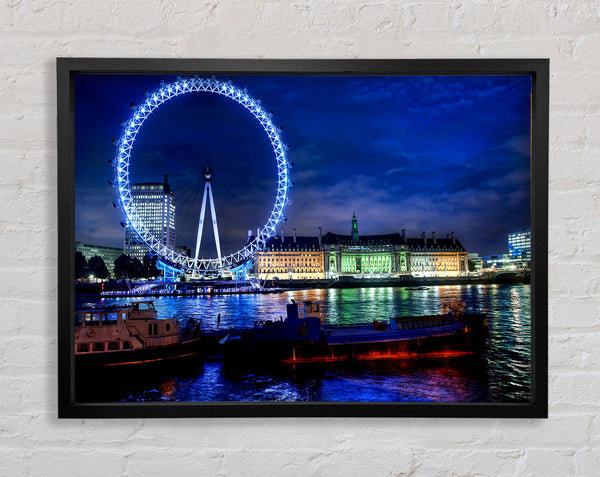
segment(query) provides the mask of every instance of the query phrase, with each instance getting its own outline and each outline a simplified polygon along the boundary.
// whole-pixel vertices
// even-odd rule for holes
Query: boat
[[[188,320],[183,330],[177,318],[160,319],[152,301],[141,301],[131,304],[75,310],[75,361],[77,368],[120,368],[137,365],[150,365],[198,358],[202,358],[202,323],[192,319]]]
[[[407,287],[404,289],[409,290],[426,290],[430,289],[426,286],[410,286],[412,287]]]
[[[298,303],[287,304],[287,316],[285,320],[271,321],[257,321],[251,334],[232,333],[222,338],[223,357],[232,359],[274,360],[286,363],[300,363],[384,359],[451,358],[481,353],[485,349],[488,327],[486,315],[477,313],[465,313],[461,306],[451,306],[447,314],[397,317],[352,325],[323,325],[324,310],[319,303],[304,302],[304,317],[298,315]]]

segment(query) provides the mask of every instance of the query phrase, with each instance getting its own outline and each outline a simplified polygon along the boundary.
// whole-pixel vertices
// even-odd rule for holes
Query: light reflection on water
[[[187,374],[175,372],[168,376],[141,376],[135,381],[109,391],[101,399],[96,392],[92,400],[171,401],[350,401],[519,402],[528,401],[530,396],[530,285],[453,285],[430,287],[426,290],[410,290],[406,288],[374,288],[299,290],[272,294],[182,297],[158,297],[154,302],[161,317],[177,317],[184,322],[191,317],[202,320],[205,329],[248,328],[258,319],[277,319],[285,314],[285,306],[292,298],[298,303],[307,300],[326,304],[326,324],[348,324],[405,315],[439,314],[443,303],[465,301],[468,311],[487,313],[490,331],[487,349],[482,358],[408,361],[387,360],[345,364],[300,366],[263,369],[247,369],[208,361],[199,369]],[[78,297],[77,307],[101,302],[105,305],[135,301],[131,298],[108,298],[100,300]],[[220,313],[220,326],[216,321]]]

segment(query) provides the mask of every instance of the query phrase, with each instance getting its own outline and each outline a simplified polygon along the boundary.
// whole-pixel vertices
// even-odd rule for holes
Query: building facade
[[[468,259],[470,263],[469,271],[472,272],[479,272],[482,270],[483,266],[483,261],[482,257],[479,256],[478,253],[469,253],[468,255]]]
[[[400,234],[375,235],[371,236],[360,236],[356,234],[346,235],[327,233],[323,238],[322,248],[324,255],[325,273],[327,278],[335,278],[339,276],[388,276],[392,274],[409,274],[408,248],[402,243]]]
[[[75,252],[81,252],[87,261],[94,256],[98,256],[102,258],[109,272],[111,278],[115,278],[114,269],[114,263],[117,258],[121,256],[124,252],[122,248],[100,246],[96,245],[85,244],[81,242],[75,242]]]
[[[176,231],[176,205],[174,195],[168,183],[166,175],[163,183],[138,183],[131,186],[133,201],[136,210],[149,232],[163,244],[172,249],[175,249]],[[125,230],[124,253],[141,261],[149,250],[147,246],[138,236],[133,227],[127,224]]]
[[[260,279],[282,279],[321,278],[332,279],[344,276],[367,278],[388,278],[409,275],[421,277],[456,277],[468,275],[468,253],[453,233],[442,239],[436,237],[435,231],[429,238],[424,232],[420,238],[406,238],[406,232],[380,235],[359,235],[356,215],[354,214],[349,235],[328,233],[323,236],[311,237],[286,237],[282,234],[268,241],[265,250],[257,254],[255,269]]]
[[[268,240],[264,249],[256,254],[255,271],[259,279],[263,280],[282,279],[319,279],[324,278],[323,255],[319,246],[319,239],[315,237],[297,237],[295,233],[291,236],[279,235]]]
[[[511,260],[526,261],[531,261],[531,230],[526,230],[520,232],[508,234],[508,239],[509,257]]]
[[[483,270],[492,271],[509,268],[514,265],[514,260],[510,259],[509,254],[497,254],[493,255],[481,256]]]
[[[425,277],[456,277],[468,274],[468,253],[456,238],[450,236],[439,240],[433,232],[431,239],[423,235],[421,239],[407,238],[404,229],[401,234],[394,234],[363,236],[352,235],[347,236],[328,233],[324,236],[322,249],[324,253],[325,274],[329,279],[341,276],[354,276],[378,278],[406,275]]]
[[[412,275],[418,277],[456,277],[468,275],[468,253],[459,241],[455,238],[454,233],[447,235],[446,238],[437,238],[435,231],[429,238],[424,231],[420,239],[414,238],[410,238],[406,240],[410,254],[410,270]]]

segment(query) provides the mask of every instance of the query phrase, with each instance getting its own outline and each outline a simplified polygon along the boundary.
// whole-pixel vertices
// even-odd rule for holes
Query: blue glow
[[[116,171],[121,203],[127,219],[132,225],[141,240],[145,242],[153,252],[183,267],[194,271],[207,270],[221,270],[239,262],[263,247],[267,239],[275,234],[276,229],[281,220],[285,206],[288,202],[287,190],[290,185],[287,172],[288,162],[281,138],[277,130],[257,101],[232,85],[228,86],[219,80],[197,79],[189,81],[179,79],[174,85],[176,90],[182,94],[192,92],[204,92],[222,94],[232,99],[249,110],[260,123],[269,138],[276,158],[278,173],[278,186],[274,205],[266,224],[255,239],[240,250],[220,259],[192,259],[167,247],[149,232],[140,219],[132,202],[128,172],[132,145],[136,135],[146,118],[160,105],[179,94],[165,96],[165,91],[171,91],[173,84],[162,86],[150,95],[156,103],[147,111],[143,105],[132,113],[125,130],[118,143],[120,145],[116,163]]]
[[[507,252],[507,234],[530,227],[530,78],[509,76],[415,77],[252,75],[233,77],[236,86],[248,85],[250,93],[264,97],[264,118],[270,118],[269,109],[275,107],[276,123],[285,125],[285,140],[294,146],[287,156],[294,162],[294,207],[286,207],[289,227],[294,225],[300,235],[313,235],[318,224],[324,232],[347,233],[349,216],[356,208],[363,234],[392,233],[406,227],[409,237],[436,230],[440,237],[453,230],[468,250],[483,255]],[[223,220],[226,253],[230,253],[243,243],[247,230],[265,222],[276,192],[278,170],[272,167],[269,138],[265,137],[261,126],[248,115],[250,110],[220,94],[186,95],[161,107],[139,131],[134,125],[124,144],[111,144],[111,137],[119,138],[127,128],[131,113],[146,114],[128,106],[132,101],[153,111],[156,106],[149,94],[158,91],[159,80],[174,96],[176,76],[76,75],[76,237],[83,242],[122,246],[121,212],[111,206],[116,191],[106,186],[106,179],[117,171],[105,161],[115,155],[115,145],[128,149],[136,138],[129,169],[122,172],[130,182],[157,180],[168,172],[180,203],[197,201],[190,178],[202,180],[199,173],[188,174],[198,165],[195,151],[205,150],[210,166],[226,155],[227,164],[232,166],[226,187],[235,206],[229,214],[245,221]],[[197,209],[178,207],[178,244],[189,244],[195,231],[181,225],[194,220]],[[249,178],[253,172],[268,184],[268,190]],[[194,128],[202,128],[203,134],[195,135]],[[235,121],[236,127],[228,127],[228,119]],[[241,200],[250,195],[257,200]]]

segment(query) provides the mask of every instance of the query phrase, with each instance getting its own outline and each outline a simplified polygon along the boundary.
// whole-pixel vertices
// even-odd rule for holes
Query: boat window
[[[132,343],[128,341],[124,341],[126,342],[123,342],[123,349],[133,349]]]
[[[170,323],[167,322],[165,326],[166,333],[167,332],[171,331],[170,330]]]
[[[85,315],[86,326],[98,326],[99,324],[99,316],[91,313]]]
[[[120,346],[119,347],[119,342],[109,342],[108,345],[108,351],[115,351],[119,350]]]
[[[79,352],[89,352],[89,344],[87,343],[82,343],[84,344],[79,344],[77,350]]]
[[[93,351],[104,351],[104,343],[94,343],[93,346]]]
[[[117,322],[117,313],[116,313],[112,312],[114,313],[109,313],[105,315],[105,324],[116,324]]]

